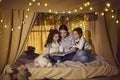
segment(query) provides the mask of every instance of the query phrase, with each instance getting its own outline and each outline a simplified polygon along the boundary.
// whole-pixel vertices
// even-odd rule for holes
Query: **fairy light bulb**
[[[65,11],[63,11],[63,14],[65,14]]]
[[[1,3],[3,1],[1,0],[0,0]]]
[[[3,26],[6,28],[7,28],[7,25]]]
[[[71,11],[68,11],[69,14],[71,14]]]
[[[28,11],[30,11],[29,7],[27,10]]]
[[[88,6],[87,3],[84,3],[84,6],[87,7]]]
[[[28,15],[24,16],[27,18],[28,18]]]
[[[102,11],[101,16],[104,16],[104,12],[103,13]]]
[[[12,31],[14,31],[13,27],[11,30]]]
[[[50,8],[49,12],[51,13],[52,12]]]
[[[114,10],[111,10],[111,12],[114,12]]]
[[[106,3],[106,6],[109,7],[112,5],[110,3]]]
[[[87,2],[88,7],[90,4],[90,2]]]
[[[106,9],[105,7],[105,11],[108,11],[107,7]]]
[[[77,12],[77,9],[75,9],[74,12]]]
[[[34,2],[37,0],[32,0]]]
[[[93,9],[91,6],[90,8],[91,12]]]
[[[99,13],[95,12],[95,16],[96,15]]]
[[[80,7],[80,10],[83,10],[83,7]]]
[[[18,26],[18,30],[19,29],[22,27]]]
[[[114,14],[113,16],[112,14],[112,18],[115,18]]]
[[[3,21],[4,20],[0,20],[1,24]]]
[[[59,13],[57,12],[56,10],[55,14]]]
[[[119,22],[117,19],[116,21],[117,25]]]
[[[29,6],[32,6],[32,3],[30,1]]]
[[[48,6],[47,2],[46,4],[45,2],[44,6]]]
[[[39,7],[40,3],[40,2],[38,2],[37,4]]]

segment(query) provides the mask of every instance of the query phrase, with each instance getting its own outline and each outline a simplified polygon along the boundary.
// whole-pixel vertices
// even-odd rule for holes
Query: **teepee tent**
[[[61,14],[70,14],[68,15],[77,14],[81,15],[84,14],[90,14],[89,19],[87,23],[91,34],[91,39],[94,44],[96,54],[104,56],[107,61],[111,64],[117,66],[119,66],[120,62],[119,56],[120,56],[120,12],[120,5],[119,7],[120,1],[118,0],[72,0],[0,0],[0,72],[6,64],[14,64],[17,59],[22,53],[22,52],[24,49],[28,39],[29,34],[30,34],[35,22],[38,13],[42,13]]]

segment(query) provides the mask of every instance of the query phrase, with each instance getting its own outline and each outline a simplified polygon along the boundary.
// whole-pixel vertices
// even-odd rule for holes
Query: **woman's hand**
[[[67,46],[68,49],[70,49],[74,46],[72,45]]]

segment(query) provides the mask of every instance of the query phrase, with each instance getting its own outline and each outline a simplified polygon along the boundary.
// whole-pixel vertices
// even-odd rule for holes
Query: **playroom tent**
[[[95,46],[95,50],[96,54],[98,54],[104,56],[107,61],[113,65],[117,65],[118,66],[120,62],[119,58],[120,54],[120,22],[119,24],[120,18],[120,5],[119,7],[120,1],[118,0],[110,0],[112,1],[106,0],[99,0],[93,1],[95,0],[90,0],[87,7],[85,3],[89,1],[87,0],[32,0],[0,0],[0,72],[6,64],[13,64],[22,53],[22,51],[23,51],[29,35],[31,31],[34,24],[34,22],[38,13],[38,12],[49,13],[62,13],[66,12],[66,14],[77,14],[81,13],[82,14],[87,13],[91,13],[98,12],[93,15],[92,16],[93,20],[88,21],[88,26],[90,29],[92,42],[93,42]],[[107,7],[106,7],[106,3],[110,3],[112,5],[107,4],[109,6]],[[94,20],[94,18],[97,14],[97,19]],[[108,8],[108,12],[106,8]],[[28,17],[26,15],[27,13]]]

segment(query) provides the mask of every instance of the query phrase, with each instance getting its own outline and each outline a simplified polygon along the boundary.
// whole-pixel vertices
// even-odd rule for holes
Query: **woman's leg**
[[[73,53],[66,54],[65,56],[61,56],[62,58],[61,62],[62,61],[63,62],[68,60],[72,60],[73,56],[74,58],[75,52],[71,52]]]
[[[88,62],[95,60],[94,55],[93,54],[83,50],[78,50],[72,60],[73,61],[78,62],[79,61],[83,63]]]
[[[61,56],[49,56],[49,58],[53,64],[57,62],[57,61],[61,61]]]

